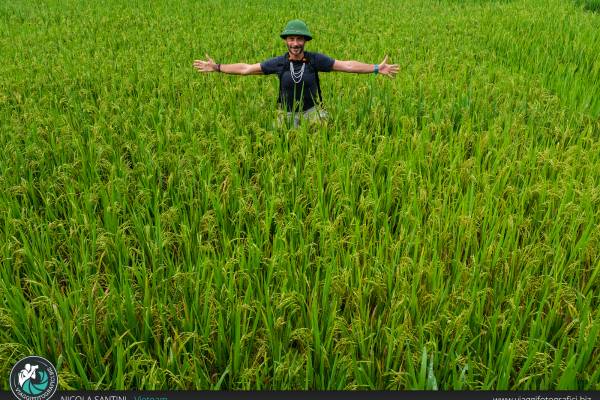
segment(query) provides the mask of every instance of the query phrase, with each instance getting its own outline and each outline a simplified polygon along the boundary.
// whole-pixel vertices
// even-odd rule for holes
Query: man
[[[207,60],[195,60],[193,66],[200,72],[219,72],[228,74],[251,75],[266,74],[278,74],[280,83],[278,103],[281,111],[280,122],[285,118],[297,127],[302,119],[310,121],[320,121],[327,118],[327,113],[321,107],[321,93],[318,72],[338,71],[352,73],[368,73],[381,74],[392,78],[398,71],[398,66],[394,64],[387,64],[387,55],[380,64],[368,64],[356,61],[345,61],[335,60],[324,54],[304,51],[305,42],[312,40],[312,36],[306,24],[300,20],[291,20],[279,36],[286,42],[288,53],[282,56],[269,59],[261,63],[251,64],[242,63],[230,64],[219,64],[206,55]]]
[[[27,363],[24,369],[20,371],[18,377],[19,384],[22,388],[23,386],[27,380],[31,379],[35,379],[36,371],[39,367],[38,365],[32,366],[31,365]]]

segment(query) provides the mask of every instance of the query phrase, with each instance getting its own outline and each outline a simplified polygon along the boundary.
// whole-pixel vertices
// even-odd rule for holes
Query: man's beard
[[[299,52],[297,54],[302,54],[302,53],[304,50],[304,46],[289,46],[288,44],[288,50],[290,54],[296,54],[294,51],[295,50],[299,50]]]

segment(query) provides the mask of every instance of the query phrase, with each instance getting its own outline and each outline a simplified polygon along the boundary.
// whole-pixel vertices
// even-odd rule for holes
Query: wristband
[[[379,73],[379,66],[378,64],[374,64],[374,68],[373,72],[375,76],[376,75]]]
[[[216,64],[216,70],[217,72],[221,72],[221,64],[219,63],[220,64]]]

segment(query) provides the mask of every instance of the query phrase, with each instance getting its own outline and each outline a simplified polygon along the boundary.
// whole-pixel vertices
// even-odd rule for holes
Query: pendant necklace
[[[306,63],[303,63],[301,69],[297,73],[294,69],[293,64],[290,60],[290,71],[292,79],[297,85],[302,79],[305,68]]]

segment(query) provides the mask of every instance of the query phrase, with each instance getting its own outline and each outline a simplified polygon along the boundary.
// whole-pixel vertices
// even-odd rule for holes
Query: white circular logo
[[[49,361],[41,357],[35,356],[24,357],[13,366],[10,376],[10,387],[13,394],[20,400],[43,400],[50,399],[54,394],[57,388],[58,378],[57,370]]]

